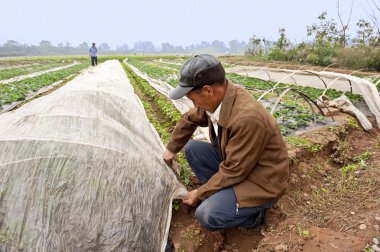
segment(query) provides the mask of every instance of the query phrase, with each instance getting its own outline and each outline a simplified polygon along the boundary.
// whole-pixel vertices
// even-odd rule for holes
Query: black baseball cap
[[[202,55],[197,55],[185,62],[180,71],[180,81],[176,88],[169,95],[171,99],[175,100],[180,98],[184,96],[189,92],[195,88],[198,88],[206,85],[215,83],[225,78],[225,71],[221,63],[218,59],[211,55],[207,54],[200,54]]]

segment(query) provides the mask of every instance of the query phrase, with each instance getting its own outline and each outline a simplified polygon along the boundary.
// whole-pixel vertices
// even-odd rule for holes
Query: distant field
[[[43,88],[46,89],[52,84],[78,73],[82,70],[90,65],[88,57],[32,57],[28,58],[0,58],[0,110],[6,105],[17,103],[29,98],[33,97],[33,95]],[[33,76],[34,73],[38,73],[59,67],[63,67],[64,66],[70,66],[67,68],[40,74],[36,76]],[[1,81],[8,80],[20,76],[26,77],[21,80],[17,80],[6,83],[1,83]],[[30,73],[31,77],[27,77]],[[75,66],[71,64],[76,63]]]

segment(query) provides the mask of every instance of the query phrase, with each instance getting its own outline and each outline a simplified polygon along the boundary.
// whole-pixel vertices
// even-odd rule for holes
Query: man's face
[[[202,88],[199,90],[191,91],[185,96],[191,100],[196,108],[200,108],[210,112],[214,112],[213,109],[212,100],[208,91],[203,88]]]

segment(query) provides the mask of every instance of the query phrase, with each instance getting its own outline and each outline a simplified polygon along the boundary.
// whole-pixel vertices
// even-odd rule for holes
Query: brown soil
[[[224,232],[225,239],[222,246],[218,246],[218,235],[202,228],[194,218],[194,209],[181,204],[179,211],[174,211],[171,229],[171,235],[176,251],[230,251],[234,252],[243,251],[363,251],[367,247],[372,246],[372,241],[374,237],[380,238],[380,158],[380,130],[374,129],[369,132],[363,131],[353,119],[341,114],[338,118],[344,121],[343,125],[314,130],[301,135],[302,139],[308,139],[317,150],[297,144],[292,143],[288,144],[291,167],[291,173],[288,191],[271,210],[266,228],[250,233],[244,232],[238,229],[231,229]],[[341,170],[342,166],[346,172],[344,176]]]

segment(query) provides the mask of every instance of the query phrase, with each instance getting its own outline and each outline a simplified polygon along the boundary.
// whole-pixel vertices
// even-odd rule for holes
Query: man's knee
[[[198,148],[195,148],[196,142],[192,140],[190,140],[185,146],[185,153],[186,159],[187,159],[192,156],[194,156],[194,151]]]
[[[210,209],[208,209],[204,207],[203,208],[201,204],[196,210],[195,213],[196,220],[197,219],[203,227],[209,230],[213,231],[223,229],[223,227],[222,223],[218,223],[220,222],[220,220],[219,216],[215,215],[215,213]]]

